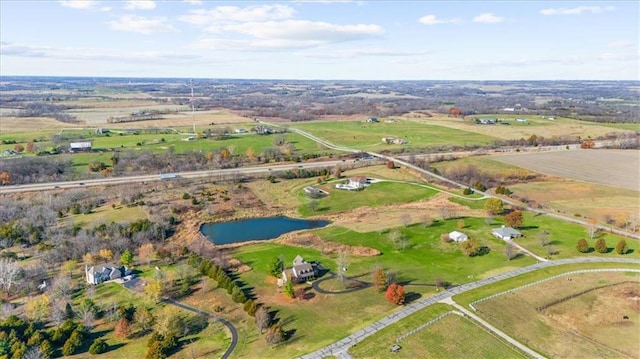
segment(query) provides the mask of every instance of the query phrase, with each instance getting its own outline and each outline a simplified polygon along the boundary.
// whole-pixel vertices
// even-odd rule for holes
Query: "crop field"
[[[581,150],[579,151],[566,151],[496,156],[495,159],[539,172],[565,178],[597,183],[640,191],[640,179],[637,171],[640,166],[640,152],[635,150]]]
[[[459,145],[482,145],[492,143],[496,138],[488,134],[480,134],[448,128],[443,126],[404,120],[395,120],[391,123],[382,121],[378,123],[368,123],[364,121],[317,121],[306,123],[296,123],[291,126],[311,133],[316,136],[326,139],[332,143],[347,146],[351,146],[365,150],[397,149],[404,147],[449,147],[454,144]],[[388,145],[382,143],[382,137],[402,138],[408,142],[403,145]]]
[[[507,116],[491,114],[473,116],[480,118],[497,118],[510,125],[477,125],[472,118],[463,119],[443,116],[425,117],[419,115],[411,114],[411,120],[416,122],[446,127],[504,139],[514,139],[527,138],[533,135],[549,138],[562,135],[586,138],[594,138],[615,132],[628,132],[640,130],[640,124],[601,124],[564,118],[558,118],[554,120],[544,119],[542,117],[516,114]],[[516,118],[528,119],[523,123],[515,121]]]
[[[482,327],[470,320],[454,314],[450,314],[433,324],[409,336],[398,344],[402,347],[400,351],[391,355],[398,358],[526,358],[526,356],[486,331]],[[376,334],[349,350],[350,354],[356,358],[380,358],[382,353],[388,353],[391,345],[395,344],[395,338],[411,329],[405,323],[401,328],[397,323],[386,329],[380,334]],[[424,323],[430,319],[420,312],[414,315],[422,317]],[[420,324],[414,319],[413,323],[417,328]]]
[[[598,273],[572,274],[548,281],[476,304],[479,315],[526,345],[548,357],[561,358],[597,357],[637,357],[640,350],[637,334],[640,329],[640,276],[636,273],[606,272]]]

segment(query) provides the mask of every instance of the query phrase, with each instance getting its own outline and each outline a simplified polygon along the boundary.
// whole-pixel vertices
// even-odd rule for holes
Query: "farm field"
[[[440,320],[409,336],[398,343],[401,347],[400,351],[389,355],[399,358],[526,358],[528,357],[486,331],[483,327],[466,318],[454,314],[450,314]],[[380,358],[382,353],[388,353],[396,338],[416,328],[436,316],[430,313],[436,312],[436,306],[428,308],[386,328],[380,332],[349,349],[349,354],[356,358]]]
[[[640,314],[637,309],[637,299],[640,295],[640,277],[637,273],[605,272],[597,273],[572,274],[551,280],[476,304],[479,315],[518,340],[549,357],[566,358],[591,357],[635,357],[639,351],[637,334],[640,329]]]
[[[527,138],[533,135],[549,138],[556,136],[571,136],[585,138],[594,138],[616,132],[630,132],[640,130],[640,124],[601,124],[558,117],[554,120],[544,119],[540,116],[514,114],[512,115],[497,114],[475,115],[467,119],[455,118],[439,115],[432,117],[425,117],[418,114],[410,114],[410,119],[416,122],[446,127],[504,139],[512,139]],[[500,119],[510,125],[478,125],[473,121],[477,117],[495,118]],[[525,118],[528,122],[522,123],[515,121],[516,118]]]
[[[443,126],[398,119],[391,123],[382,121],[378,123],[368,123],[364,121],[317,121],[305,123],[296,123],[291,126],[305,131],[338,145],[351,146],[365,150],[377,150],[406,148],[439,147],[449,148],[453,145],[484,145],[492,143],[496,138],[488,134],[480,134],[448,128]],[[408,142],[403,145],[388,145],[382,143],[382,137],[402,138]]]
[[[640,192],[640,181],[637,170],[640,166],[640,151],[634,150],[581,150],[579,151],[564,151],[495,156],[495,160],[504,162],[529,169],[537,172],[580,181],[593,182],[611,186],[624,188]]]

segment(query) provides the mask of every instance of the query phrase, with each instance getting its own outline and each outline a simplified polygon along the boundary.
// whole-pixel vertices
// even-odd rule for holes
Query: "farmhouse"
[[[476,119],[476,124],[491,125],[495,124],[499,121],[495,118],[480,118]]]
[[[70,146],[70,151],[72,152],[91,151],[92,147],[92,142],[88,141],[85,141],[81,142],[71,142],[69,146]]]
[[[492,231],[493,235],[500,239],[505,240],[509,240],[523,236],[524,235],[520,232],[511,227],[507,227],[503,226],[499,228],[494,228]]]
[[[129,270],[125,267],[117,267],[112,264],[100,264],[102,265],[90,266],[85,266],[85,270],[86,280],[88,283],[96,285],[106,281],[116,279],[128,274]]]
[[[467,240],[468,238],[469,237],[465,234],[461,232],[455,231],[453,231],[449,233],[449,237],[452,241],[457,242],[463,242]]]
[[[314,263],[309,263],[304,260],[299,254],[294,259],[292,268],[286,269],[282,272],[282,276],[281,283],[285,283],[289,280],[295,283],[299,283],[308,281],[314,279],[317,273],[317,265]]]

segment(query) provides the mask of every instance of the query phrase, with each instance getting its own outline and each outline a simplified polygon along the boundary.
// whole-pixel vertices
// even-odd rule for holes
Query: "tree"
[[[343,282],[344,282],[346,276],[346,272],[348,267],[348,257],[346,252],[342,251],[343,252],[339,252],[336,261],[338,278]]]
[[[463,229],[465,226],[466,225],[464,219],[459,219],[456,221],[456,225],[458,229]]]
[[[394,161],[387,161],[386,166],[388,166],[386,167],[390,169],[394,169],[396,168],[395,165]]]
[[[8,294],[12,287],[18,280],[20,272],[20,268],[17,261],[9,258],[0,258],[0,287]]]
[[[464,254],[470,257],[477,255],[479,253],[480,247],[479,243],[475,238],[474,240],[473,238],[463,242],[460,244]]]
[[[262,306],[256,310],[254,317],[255,317],[256,324],[261,333],[262,333],[270,327],[271,323],[271,316],[268,311],[266,307]]]
[[[282,272],[284,268],[284,263],[281,255],[277,257],[274,257],[268,265],[268,272],[273,276],[277,278],[279,278],[282,274]]]
[[[605,239],[602,237],[596,240],[594,247],[597,252],[601,253],[605,253],[609,250],[608,249]]]
[[[49,340],[45,339],[40,343],[39,348],[43,354],[44,358],[50,358],[54,356],[55,350],[55,349]]]
[[[588,243],[586,239],[582,238],[577,241],[576,248],[580,253],[586,253],[588,252],[590,248]]]
[[[93,341],[89,348],[89,352],[90,354],[95,355],[100,354],[106,352],[108,348],[108,345],[105,340],[106,339],[98,338]]]
[[[10,183],[10,176],[8,172],[4,171],[0,173],[0,185],[6,185]]]
[[[523,221],[523,216],[521,211],[516,210],[511,212],[504,216],[505,221],[509,227],[517,228],[522,227]]]
[[[385,290],[387,285],[387,276],[383,269],[380,265],[377,265],[374,269],[372,274],[373,280],[372,278],[372,283],[374,287],[377,291],[381,292]]]
[[[74,330],[68,340],[64,344],[62,350],[62,354],[66,356],[72,355],[82,346],[83,338],[82,333],[78,330]]]
[[[113,252],[109,249],[100,249],[99,254],[99,255],[103,260],[107,261],[111,261],[113,258]]]
[[[140,262],[145,262],[149,266],[151,262],[155,253],[155,251],[152,243],[148,243],[143,245],[138,248],[138,255]]]
[[[25,315],[32,321],[43,321],[49,309],[50,303],[51,303],[50,298],[46,295],[40,295],[42,296],[32,297],[28,299],[24,306]]]
[[[126,318],[125,317],[121,317],[116,324],[115,328],[114,329],[114,335],[118,338],[122,340],[126,339],[127,338],[131,335],[132,330],[130,321]]]
[[[543,247],[549,244],[550,244],[549,237],[549,233],[547,230],[543,230],[539,235],[539,239],[540,243]]]
[[[265,338],[266,342],[271,345],[276,345],[281,343],[285,341],[284,333],[281,326],[279,324],[275,324],[269,328],[266,333]]]
[[[305,288],[301,287],[299,287],[295,289],[294,296],[296,298],[299,300],[301,300],[305,298],[306,292]]]
[[[316,199],[312,199],[308,204],[309,209],[314,212],[317,210],[318,206],[318,201]]]
[[[616,245],[615,249],[618,254],[622,255],[627,253],[628,249],[628,247],[626,241],[623,239],[621,239]]]
[[[517,252],[516,248],[514,244],[510,242],[508,242],[505,248],[505,254],[508,260],[511,260],[515,258],[517,254]]]
[[[287,297],[292,298],[294,298],[295,293],[294,292],[294,287],[292,281],[293,280],[289,280],[285,283],[284,288],[284,293]]]
[[[485,203],[484,208],[488,213],[490,215],[495,215],[500,214],[504,211],[503,202],[498,198],[489,198]]]
[[[164,290],[164,285],[162,280],[148,280],[146,285],[144,289],[145,292],[149,297],[151,299],[156,303],[158,303],[163,294]]]
[[[405,297],[405,293],[404,289],[402,285],[395,283],[393,283],[388,286],[386,293],[386,299],[392,303],[397,305],[401,305],[404,304]]]
[[[255,154],[255,150],[252,148],[254,147],[248,147],[245,152],[245,155],[248,161],[251,162],[255,161],[256,157]]]
[[[134,260],[134,257],[132,253],[129,249],[126,249],[122,254],[120,258],[121,263],[126,266],[129,267],[133,264]]]
[[[25,150],[24,146],[21,145],[21,144],[17,144],[14,146],[14,150],[17,152],[21,152],[20,153],[24,151]]]
[[[145,333],[151,329],[154,323],[154,315],[146,308],[141,306],[136,308],[134,315],[134,319],[135,323],[137,323],[141,330]]]

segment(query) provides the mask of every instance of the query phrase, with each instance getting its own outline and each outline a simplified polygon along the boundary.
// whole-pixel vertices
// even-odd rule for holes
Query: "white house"
[[[86,151],[91,151],[92,147],[92,142],[88,141],[84,141],[82,142],[71,142],[69,146],[70,146],[70,150],[73,152]]]
[[[123,272],[128,272],[127,267],[122,268],[108,263],[89,267],[88,264],[85,268],[86,280],[88,283],[96,285],[106,281],[115,279],[123,277]]]
[[[299,283],[311,280],[315,278],[316,274],[316,265],[311,263],[306,262],[299,254],[294,259],[292,268],[284,270],[282,273],[282,278],[279,282],[284,284],[289,280],[295,283]]]
[[[364,188],[370,184],[370,182],[366,177],[360,176],[356,177],[350,178],[348,183],[344,184],[336,184],[335,188],[339,189],[350,190],[348,191],[356,190],[360,190]]]
[[[498,238],[504,240],[510,240],[516,238],[522,237],[523,235],[522,233],[518,231],[511,227],[507,227],[503,226],[499,228],[495,228],[492,230],[492,234]]]
[[[469,237],[465,234],[461,232],[455,231],[453,231],[449,233],[449,237],[452,241],[457,242],[463,242],[467,240],[468,238]]]

